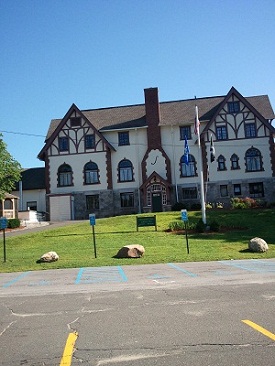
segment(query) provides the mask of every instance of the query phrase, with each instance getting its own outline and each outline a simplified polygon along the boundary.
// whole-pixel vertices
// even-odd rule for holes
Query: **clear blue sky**
[[[0,0],[0,52],[0,105],[1,109],[0,130],[12,132],[3,134],[9,152],[24,168],[44,165],[36,157],[44,144],[44,140],[51,118],[62,118],[73,102],[81,109],[87,109],[144,103],[143,88],[158,87],[160,101],[178,100],[227,94],[232,85],[244,96],[268,94],[275,110],[275,0],[222,0],[27,0]]]

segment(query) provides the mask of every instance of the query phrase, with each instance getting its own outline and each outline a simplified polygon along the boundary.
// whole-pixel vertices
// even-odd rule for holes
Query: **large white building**
[[[170,210],[177,201],[189,209],[200,203],[200,179],[199,154],[201,153],[202,169],[204,178],[205,200],[212,203],[219,202],[229,205],[232,197],[249,197],[258,198],[270,203],[275,201],[275,163],[274,140],[275,130],[271,124],[274,117],[274,112],[267,95],[244,97],[234,87],[224,96],[165,102],[159,102],[158,88],[144,89],[145,104],[86,110],[80,110],[74,103],[62,119],[55,119],[51,121],[44,146],[38,155],[39,159],[45,161],[46,181],[46,210],[50,216],[50,220],[86,219],[90,213],[95,213],[97,217],[102,217],[142,212],[153,212]],[[195,107],[198,107],[200,125],[201,149],[198,148],[198,136],[194,132]],[[188,166],[184,161],[184,151],[185,135],[190,149]],[[215,149],[215,161],[210,162],[210,145],[211,135]]]

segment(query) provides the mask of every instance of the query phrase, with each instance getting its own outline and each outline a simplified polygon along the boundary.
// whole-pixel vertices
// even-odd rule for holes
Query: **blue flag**
[[[187,137],[185,136],[184,152],[183,160],[186,165],[190,164],[189,163],[189,154],[190,152],[188,144]]]

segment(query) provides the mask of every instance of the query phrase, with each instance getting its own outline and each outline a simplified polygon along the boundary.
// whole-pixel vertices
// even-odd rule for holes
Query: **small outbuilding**
[[[7,219],[11,219],[18,218],[18,203],[19,197],[16,196],[8,193],[6,193],[4,199],[2,200],[0,200],[0,216],[2,217],[6,217]]]

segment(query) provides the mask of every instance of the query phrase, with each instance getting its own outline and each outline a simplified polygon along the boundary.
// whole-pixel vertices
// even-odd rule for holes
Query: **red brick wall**
[[[145,103],[146,119],[148,127],[147,135],[148,143],[148,150],[152,149],[161,148],[161,137],[159,124],[160,120],[160,111],[158,93],[158,88],[150,88],[144,90],[145,98]]]

